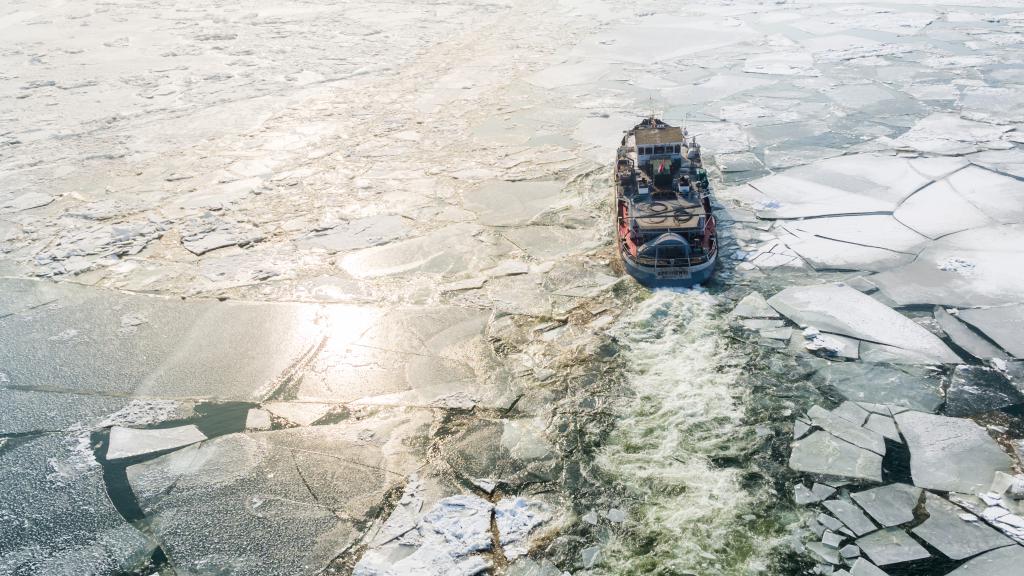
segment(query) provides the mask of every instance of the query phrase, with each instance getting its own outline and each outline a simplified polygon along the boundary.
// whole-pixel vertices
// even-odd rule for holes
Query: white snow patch
[[[489,561],[477,553],[490,550],[492,546],[491,526],[492,504],[476,496],[458,495],[444,498],[413,525],[411,520],[413,511],[421,502],[416,492],[419,483],[413,481],[407,489],[399,506],[386,523],[381,535],[355,567],[354,576],[472,576],[486,571],[490,566]]]
[[[937,265],[938,269],[949,272],[954,272],[965,275],[969,275],[972,274],[975,268],[975,264],[963,258],[953,256],[940,261]]]
[[[528,549],[528,538],[531,532],[538,526],[549,520],[551,516],[548,506],[544,503],[539,501],[533,501],[520,497],[514,498],[502,498],[495,507],[495,519],[499,534],[500,541],[506,557],[510,560],[525,555]]]

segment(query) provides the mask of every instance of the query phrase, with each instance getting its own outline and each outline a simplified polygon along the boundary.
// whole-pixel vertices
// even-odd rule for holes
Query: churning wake
[[[729,455],[744,451],[754,442],[751,430],[744,425],[739,379],[742,364],[732,355],[725,336],[725,323],[715,312],[715,298],[703,291],[657,291],[615,326],[613,333],[623,347],[627,368],[625,393],[617,408],[618,423],[597,461],[625,497],[631,499],[631,522],[638,524],[606,543],[601,564],[611,574],[749,574],[765,570],[770,543],[756,535],[756,517],[749,514],[754,496],[742,487],[743,469],[720,464]]]

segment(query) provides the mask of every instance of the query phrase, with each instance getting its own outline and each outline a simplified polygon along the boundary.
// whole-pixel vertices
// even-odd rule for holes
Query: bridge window
[[[681,150],[681,148],[680,144],[676,144],[674,147],[674,153],[679,154]]]
[[[665,153],[665,147],[663,146],[656,146],[654,149],[654,154],[661,154]]]

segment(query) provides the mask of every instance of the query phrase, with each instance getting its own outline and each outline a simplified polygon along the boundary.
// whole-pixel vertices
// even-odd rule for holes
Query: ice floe
[[[922,489],[906,484],[891,484],[854,493],[851,496],[855,502],[883,527],[888,527],[911,522],[915,519],[914,511],[920,500]]]
[[[856,536],[860,536],[874,531],[877,527],[856,505],[849,501],[838,499],[823,501],[823,506],[827,509],[849,529]]]
[[[814,326],[822,330],[899,348],[918,353],[924,358],[936,363],[959,362],[959,357],[936,337],[901,314],[854,289],[841,285],[820,285],[787,288],[767,301],[781,313],[802,326]]]
[[[907,132],[892,141],[891,145],[895,148],[903,150],[912,150],[934,154],[961,155],[977,151],[983,147],[1004,147],[1010,144],[1000,137],[1011,128],[1007,126],[1001,126],[967,120],[955,114],[935,113],[920,120]]]
[[[52,574],[74,574],[93,570],[97,573],[134,570],[154,547],[150,539],[142,535],[125,521],[109,499],[101,470],[95,467],[69,477],[57,471],[69,457],[67,440],[59,434],[46,434],[15,443],[0,450],[0,479],[6,491],[0,499],[0,536],[6,544],[0,556],[0,572],[11,574],[33,574],[42,569],[53,568]]]
[[[857,365],[850,363],[834,363],[823,367],[815,373],[815,380],[820,383],[831,386],[844,397],[853,401],[877,404],[886,404],[928,412],[935,412],[942,404],[944,400],[940,388],[941,382],[932,375],[920,369],[909,367],[900,369],[881,365]]]
[[[884,528],[855,540],[856,544],[867,557],[876,565],[882,566],[922,559],[931,557],[928,551],[902,529],[898,528]]]
[[[995,306],[1017,302],[1024,277],[1024,268],[1007,264],[1020,258],[1024,245],[1024,228],[1020,225],[1003,225],[963,231],[946,236],[926,247],[913,263],[874,275],[872,279],[886,295],[900,305],[921,304],[935,304],[958,307]],[[942,270],[953,257],[972,264],[968,273],[964,273],[963,266]]]
[[[109,444],[106,454],[107,460],[116,460],[130,458],[152,453],[175,449],[206,440],[206,436],[193,425],[180,426],[182,427],[153,429],[136,429],[114,426],[110,431]]]
[[[1024,329],[1024,303],[1006,306],[989,308],[967,309],[961,310],[957,317],[978,329],[1017,358],[1024,358],[1024,340],[1020,337]]]
[[[940,306],[934,308],[933,314],[939,325],[955,344],[969,353],[976,358],[980,359],[997,358],[1007,360],[1007,354],[983,337],[977,334],[956,317]]]
[[[818,431],[805,438],[794,442],[789,464],[793,469],[826,477],[852,478],[878,482],[882,480],[881,472],[882,456],[874,452],[860,448],[823,431]]]
[[[1012,544],[1011,540],[983,523],[965,520],[961,517],[962,509],[931,493],[925,493],[925,508],[929,519],[912,529],[914,534],[952,560],[962,560],[990,550]]]
[[[971,420],[907,411],[894,416],[910,451],[910,463],[913,482],[917,486],[934,490],[972,493],[987,489],[996,471],[1008,472],[1011,467],[1011,459],[988,434],[984,429]]]
[[[1004,373],[996,369],[983,366],[972,366],[963,365],[955,367],[946,394],[945,414],[952,416],[969,416],[983,413],[1024,403],[1024,393],[1016,387]]]
[[[1012,576],[1020,571],[1021,564],[1024,560],[1024,546],[1009,546],[988,552],[970,560],[950,573],[949,576]]]

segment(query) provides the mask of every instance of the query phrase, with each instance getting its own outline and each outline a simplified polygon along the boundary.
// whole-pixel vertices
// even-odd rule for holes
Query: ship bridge
[[[685,136],[681,128],[662,124],[653,127],[636,129],[634,137],[637,157],[639,166],[646,165],[657,159],[668,159],[672,162],[681,162],[686,151]]]

